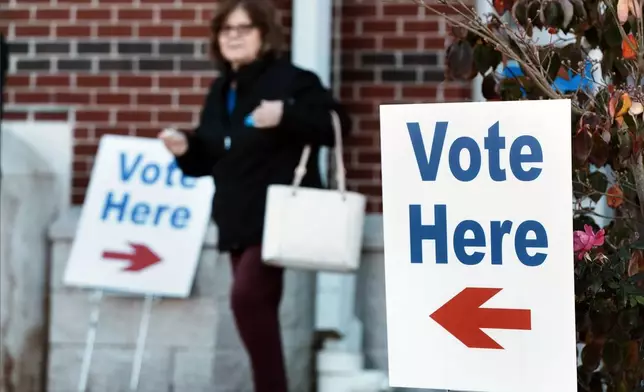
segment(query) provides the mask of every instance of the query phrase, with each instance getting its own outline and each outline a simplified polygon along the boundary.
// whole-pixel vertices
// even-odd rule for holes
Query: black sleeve
[[[294,80],[294,84],[290,98],[285,101],[283,113],[280,126],[298,142],[302,144],[320,145],[334,147],[334,133],[330,111],[335,111],[339,116],[343,138],[349,134],[351,127],[351,122],[350,118],[340,103],[334,99],[330,91],[322,85],[317,75],[309,71],[300,71]]]
[[[204,137],[202,128],[211,122],[210,119],[213,114],[212,103],[213,105],[214,82],[207,96],[200,114],[199,124],[195,130],[191,132],[181,131],[186,137],[188,142],[188,148],[186,153],[176,158],[177,164],[185,176],[196,177],[206,176],[212,174],[212,170],[218,159],[218,154],[214,153],[217,149],[212,146],[207,145],[214,142]]]

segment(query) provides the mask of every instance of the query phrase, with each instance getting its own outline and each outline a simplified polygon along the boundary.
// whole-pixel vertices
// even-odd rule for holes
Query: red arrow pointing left
[[[126,260],[130,261],[129,265],[123,269],[125,271],[138,272],[160,262],[161,258],[146,245],[134,243],[129,243],[130,246],[133,252],[129,253],[110,251],[104,251],[102,255],[103,259]]]
[[[503,289],[499,288],[483,288],[467,287],[429,316],[469,348],[496,349],[504,349],[493,339],[480,329],[531,330],[531,311],[524,309],[481,308],[482,305]]]

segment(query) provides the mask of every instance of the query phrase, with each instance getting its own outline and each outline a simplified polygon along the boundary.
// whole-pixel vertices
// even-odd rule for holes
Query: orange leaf
[[[621,117],[625,115],[630,109],[632,106],[632,101],[630,97],[627,93],[623,93],[619,98],[616,105],[615,109],[616,113],[615,112],[615,117]]]
[[[618,208],[624,203],[623,196],[623,192],[618,184],[615,184],[609,188],[607,192],[607,205],[612,208]]]
[[[637,58],[637,52],[638,46],[637,41],[632,33],[627,36],[628,40],[624,39],[622,42],[622,54],[624,59],[631,60]],[[629,43],[630,40],[630,45]]]
[[[627,273],[629,277],[636,275],[640,272],[644,272],[644,253],[640,250],[633,250],[628,266]]]

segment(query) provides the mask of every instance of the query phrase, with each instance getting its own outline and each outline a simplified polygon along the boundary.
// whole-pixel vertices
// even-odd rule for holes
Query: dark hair
[[[263,44],[260,55],[264,56],[270,54],[278,56],[282,53],[283,37],[282,28],[277,21],[277,9],[271,0],[222,0],[217,6],[216,10],[211,22],[211,54],[218,66],[225,66],[227,62],[222,55],[218,40],[219,34],[224,25],[227,18],[234,10],[240,8],[246,11],[251,21],[259,30],[262,38]]]

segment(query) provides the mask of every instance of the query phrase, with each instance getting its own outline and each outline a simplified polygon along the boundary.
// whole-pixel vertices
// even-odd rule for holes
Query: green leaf
[[[582,351],[581,357],[582,365],[586,371],[591,372],[595,371],[598,367],[600,363],[602,354],[602,344],[596,341],[593,341],[585,346]]]
[[[496,51],[491,45],[483,44],[477,44],[474,49],[474,64],[477,70],[481,75],[485,75],[490,68],[495,69],[499,65],[502,60],[502,56],[500,52]]]
[[[604,41],[609,47],[614,48],[620,48],[622,43],[622,38],[621,33],[619,27],[615,18],[609,16],[606,19],[608,24],[605,29],[603,35]]]
[[[599,171],[595,171],[588,176],[588,181],[593,191],[597,191],[589,195],[590,199],[596,202],[600,199],[602,195],[606,190],[608,185],[608,181],[605,175]]]
[[[608,340],[604,345],[602,357],[604,363],[608,368],[613,369],[617,368],[620,364],[622,360],[623,356],[623,351],[621,345],[617,342],[613,340]]]
[[[640,305],[644,305],[644,296],[635,296],[637,297],[633,297],[637,303],[642,304]]]

